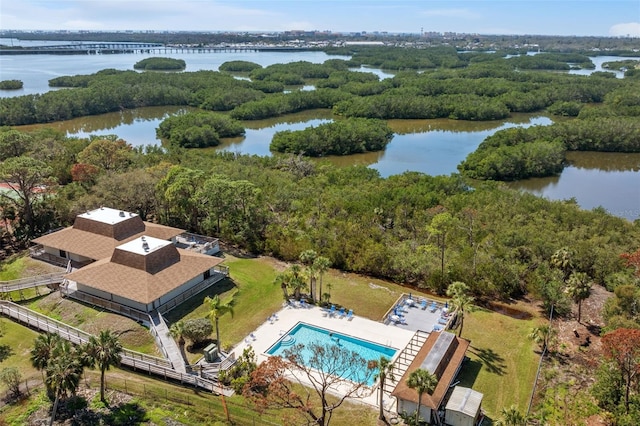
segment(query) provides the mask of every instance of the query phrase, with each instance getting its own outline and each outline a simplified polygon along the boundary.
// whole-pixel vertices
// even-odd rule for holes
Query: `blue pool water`
[[[396,349],[384,346],[378,344],[310,325],[305,323],[299,323],[294,327],[277,342],[267,350],[268,355],[283,356],[284,351],[297,344],[303,344],[305,347],[302,352],[302,359],[306,362],[309,360],[312,354],[310,349],[307,349],[310,343],[322,344],[338,344],[343,348],[357,353],[366,360],[379,360],[382,355],[391,360],[396,353]],[[372,374],[367,383],[370,387],[374,382]],[[347,379],[357,380],[357,377],[344,377]],[[360,373],[364,375],[365,371]]]

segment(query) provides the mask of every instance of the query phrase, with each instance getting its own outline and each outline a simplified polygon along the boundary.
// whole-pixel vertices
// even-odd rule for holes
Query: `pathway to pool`
[[[343,334],[366,340],[397,349],[396,356],[406,347],[415,334],[415,330],[411,330],[357,316],[356,311],[351,319],[337,315],[329,316],[326,311],[316,306],[296,307],[290,305],[283,308],[268,319],[242,342],[236,346],[232,350],[236,358],[240,356],[247,346],[252,346],[255,352],[258,364],[268,358],[267,350],[298,323],[302,322]],[[377,386],[367,397],[357,400],[377,407]],[[385,397],[385,409],[390,410],[395,404],[395,400],[389,397]]]

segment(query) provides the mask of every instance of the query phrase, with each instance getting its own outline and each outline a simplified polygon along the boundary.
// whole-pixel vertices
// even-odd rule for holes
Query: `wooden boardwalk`
[[[144,354],[124,348],[121,358],[121,364],[132,369],[137,372],[143,372],[166,380],[170,380],[200,388],[216,394],[232,395],[233,391],[222,386],[215,381],[192,374],[176,371],[169,360]],[[0,312],[4,315],[24,324],[45,332],[54,333],[75,344],[85,344],[92,335],[12,302],[0,299]]]
[[[33,277],[6,281],[0,281],[0,292],[5,293],[24,290],[30,288],[45,286],[57,285],[63,282],[66,272],[58,272],[56,273],[46,274]]]

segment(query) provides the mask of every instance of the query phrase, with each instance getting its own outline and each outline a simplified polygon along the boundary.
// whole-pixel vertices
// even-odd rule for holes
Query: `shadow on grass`
[[[55,291],[55,290],[42,286],[27,289],[22,292],[16,291],[5,293],[6,299],[13,302],[17,304],[24,305],[37,302]]]
[[[463,365],[460,373],[457,378],[461,387],[462,386],[472,388],[483,365],[480,360],[466,360]]]
[[[511,318],[525,320],[529,320],[533,318],[533,315],[529,312],[528,312],[512,307],[496,303],[490,302],[488,304],[489,309],[494,312],[511,317]]]
[[[3,345],[0,345],[0,362],[4,361],[5,360],[14,354],[14,352],[10,345],[5,344],[1,344]]]
[[[235,282],[229,278],[225,278],[203,291],[194,295],[169,312],[163,315],[169,324],[177,321],[181,319],[186,315],[194,311],[203,304],[204,298],[208,296],[212,297],[216,295],[219,295],[237,288]]]
[[[186,350],[190,353],[201,353],[205,348],[211,344],[216,343],[216,339],[208,338],[193,344],[189,345],[186,346]]]
[[[106,424],[115,425],[137,425],[147,420],[146,411],[139,405],[136,403],[130,402],[112,408],[109,414],[106,415],[104,419]]]
[[[495,420],[488,415],[486,414],[485,413],[483,418],[482,425],[485,426],[491,426],[495,424]]]
[[[505,368],[504,359],[498,354],[491,349],[478,348],[471,346],[471,353],[475,354],[486,368],[490,372],[499,375],[503,375]]]

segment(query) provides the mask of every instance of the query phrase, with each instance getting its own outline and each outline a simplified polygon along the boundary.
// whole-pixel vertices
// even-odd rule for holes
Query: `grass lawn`
[[[159,356],[160,352],[157,347],[154,339],[147,328],[137,323],[136,321],[100,308],[81,302],[72,299],[62,298],[59,292],[55,292],[45,297],[37,297],[22,304],[35,311],[96,336],[101,330],[108,329],[117,334],[121,343],[127,348],[136,351],[155,356]]]
[[[170,324],[180,320],[207,317],[208,307],[203,304],[203,299],[207,296],[219,295],[223,303],[234,300],[233,316],[227,314],[219,318],[220,339],[223,347],[230,347],[240,341],[261,324],[272,314],[280,308],[283,300],[282,291],[278,285],[273,284],[276,273],[274,261],[266,258],[258,259],[242,259],[227,255],[224,265],[230,267],[230,278],[218,283],[203,293],[195,296],[178,308],[171,311],[164,316]],[[196,362],[202,355],[200,350],[197,354],[186,352],[190,362]]]
[[[260,325],[266,321],[268,317],[282,307],[283,295],[279,285],[274,284],[274,278],[286,265],[274,259],[265,257],[247,259],[226,255],[225,265],[230,268],[230,279],[217,284],[205,292],[194,297],[182,306],[168,313],[165,317],[170,323],[180,320],[206,317],[208,309],[201,303],[205,296],[219,294],[223,302],[234,299],[234,316],[224,315],[219,319],[220,336],[223,347],[230,347],[241,341]],[[409,291],[399,285],[372,278],[331,270],[323,278],[323,292],[331,293],[331,302],[354,310],[354,314],[379,321],[401,294]],[[201,353],[187,353],[190,362],[194,362],[201,357]],[[366,303],[363,297],[363,289],[367,289]]]
[[[0,281],[8,281],[28,277],[50,273],[63,271],[63,268],[58,267],[35,260],[26,255],[24,256],[14,257],[12,261],[0,263]]]
[[[22,375],[22,381],[33,379],[41,380],[41,374],[31,365],[30,358],[30,352],[33,346],[33,342],[38,335],[38,333],[26,327],[24,327],[4,317],[0,317],[0,326],[3,332],[0,338],[0,352],[7,355],[0,364],[0,369],[11,366],[18,368]],[[7,387],[0,381],[0,395],[2,395],[7,391]]]
[[[499,418],[502,409],[515,405],[522,414],[526,413],[539,360],[538,346],[528,338],[532,328],[544,322],[538,313],[527,306],[519,306],[522,310],[522,315],[507,315],[480,308],[473,312],[465,315],[462,337],[472,341],[467,354],[471,361],[463,365],[459,379],[462,386],[470,387],[484,394],[483,407],[492,420]],[[521,316],[520,320],[514,316]]]
[[[514,306],[505,307],[506,314],[480,308],[466,315],[462,337],[471,340],[471,347],[467,354],[471,360],[463,366],[459,379],[461,385],[473,388],[484,394],[483,408],[493,420],[499,417],[501,409],[515,404],[522,413],[526,411],[536,371],[539,356],[536,345],[527,338],[532,328],[544,321],[533,306],[521,303]],[[223,315],[219,322],[222,345],[229,348],[242,340],[282,306],[283,299],[281,287],[274,283],[274,277],[287,266],[273,258],[239,258],[225,254],[225,265],[230,268],[230,277],[191,299],[165,316],[170,323],[180,320],[206,317],[209,309],[202,303],[205,296],[219,294],[223,302],[234,299],[234,315]],[[424,294],[395,284],[354,274],[331,270],[323,277],[323,292],[331,294],[331,303],[353,309],[357,315],[379,321],[402,293],[412,292],[419,297]],[[334,421],[340,424],[370,424],[375,417],[375,410],[357,404],[346,410],[337,412]],[[79,303],[73,315],[73,320],[83,327],[100,328],[100,318],[105,315]],[[13,338],[30,350],[33,339]],[[201,357],[201,352],[189,354],[190,362],[194,362]],[[50,309],[53,316],[64,314],[56,309]],[[162,382],[154,381],[160,387],[166,386]],[[431,298],[435,298],[427,293],[423,295]],[[253,416],[245,413],[240,416]]]
[[[116,390],[130,395],[134,398],[122,407],[112,405],[112,413],[128,414],[122,422],[112,424],[143,424],[147,422],[159,425],[171,425],[179,423],[185,425],[222,425],[226,424],[245,425],[264,425],[303,424],[301,421],[291,422],[293,413],[289,410],[273,411],[261,414],[251,409],[251,405],[241,396],[234,396],[223,399],[205,392],[161,381],[142,374],[138,374],[112,367],[106,374],[107,391],[106,396],[108,401],[114,401],[112,391]],[[43,394],[41,389],[31,389],[31,398],[15,405],[7,405],[0,409],[0,417],[9,425],[22,425],[27,423],[27,415],[43,407],[50,407],[51,403]],[[366,426],[374,424],[378,412],[365,405],[348,402],[335,412],[331,423],[337,425],[348,424],[354,426]],[[92,389],[97,392],[100,381],[99,370],[85,370],[80,390]],[[89,407],[104,406],[95,398],[88,401]],[[130,422],[132,411],[140,422]],[[226,422],[225,405],[228,411],[231,424]],[[317,407],[317,399],[312,397],[313,404]]]
[[[21,278],[24,267],[24,258],[20,258],[15,261],[8,263],[3,263],[0,267],[0,281],[8,281],[17,279]]]

